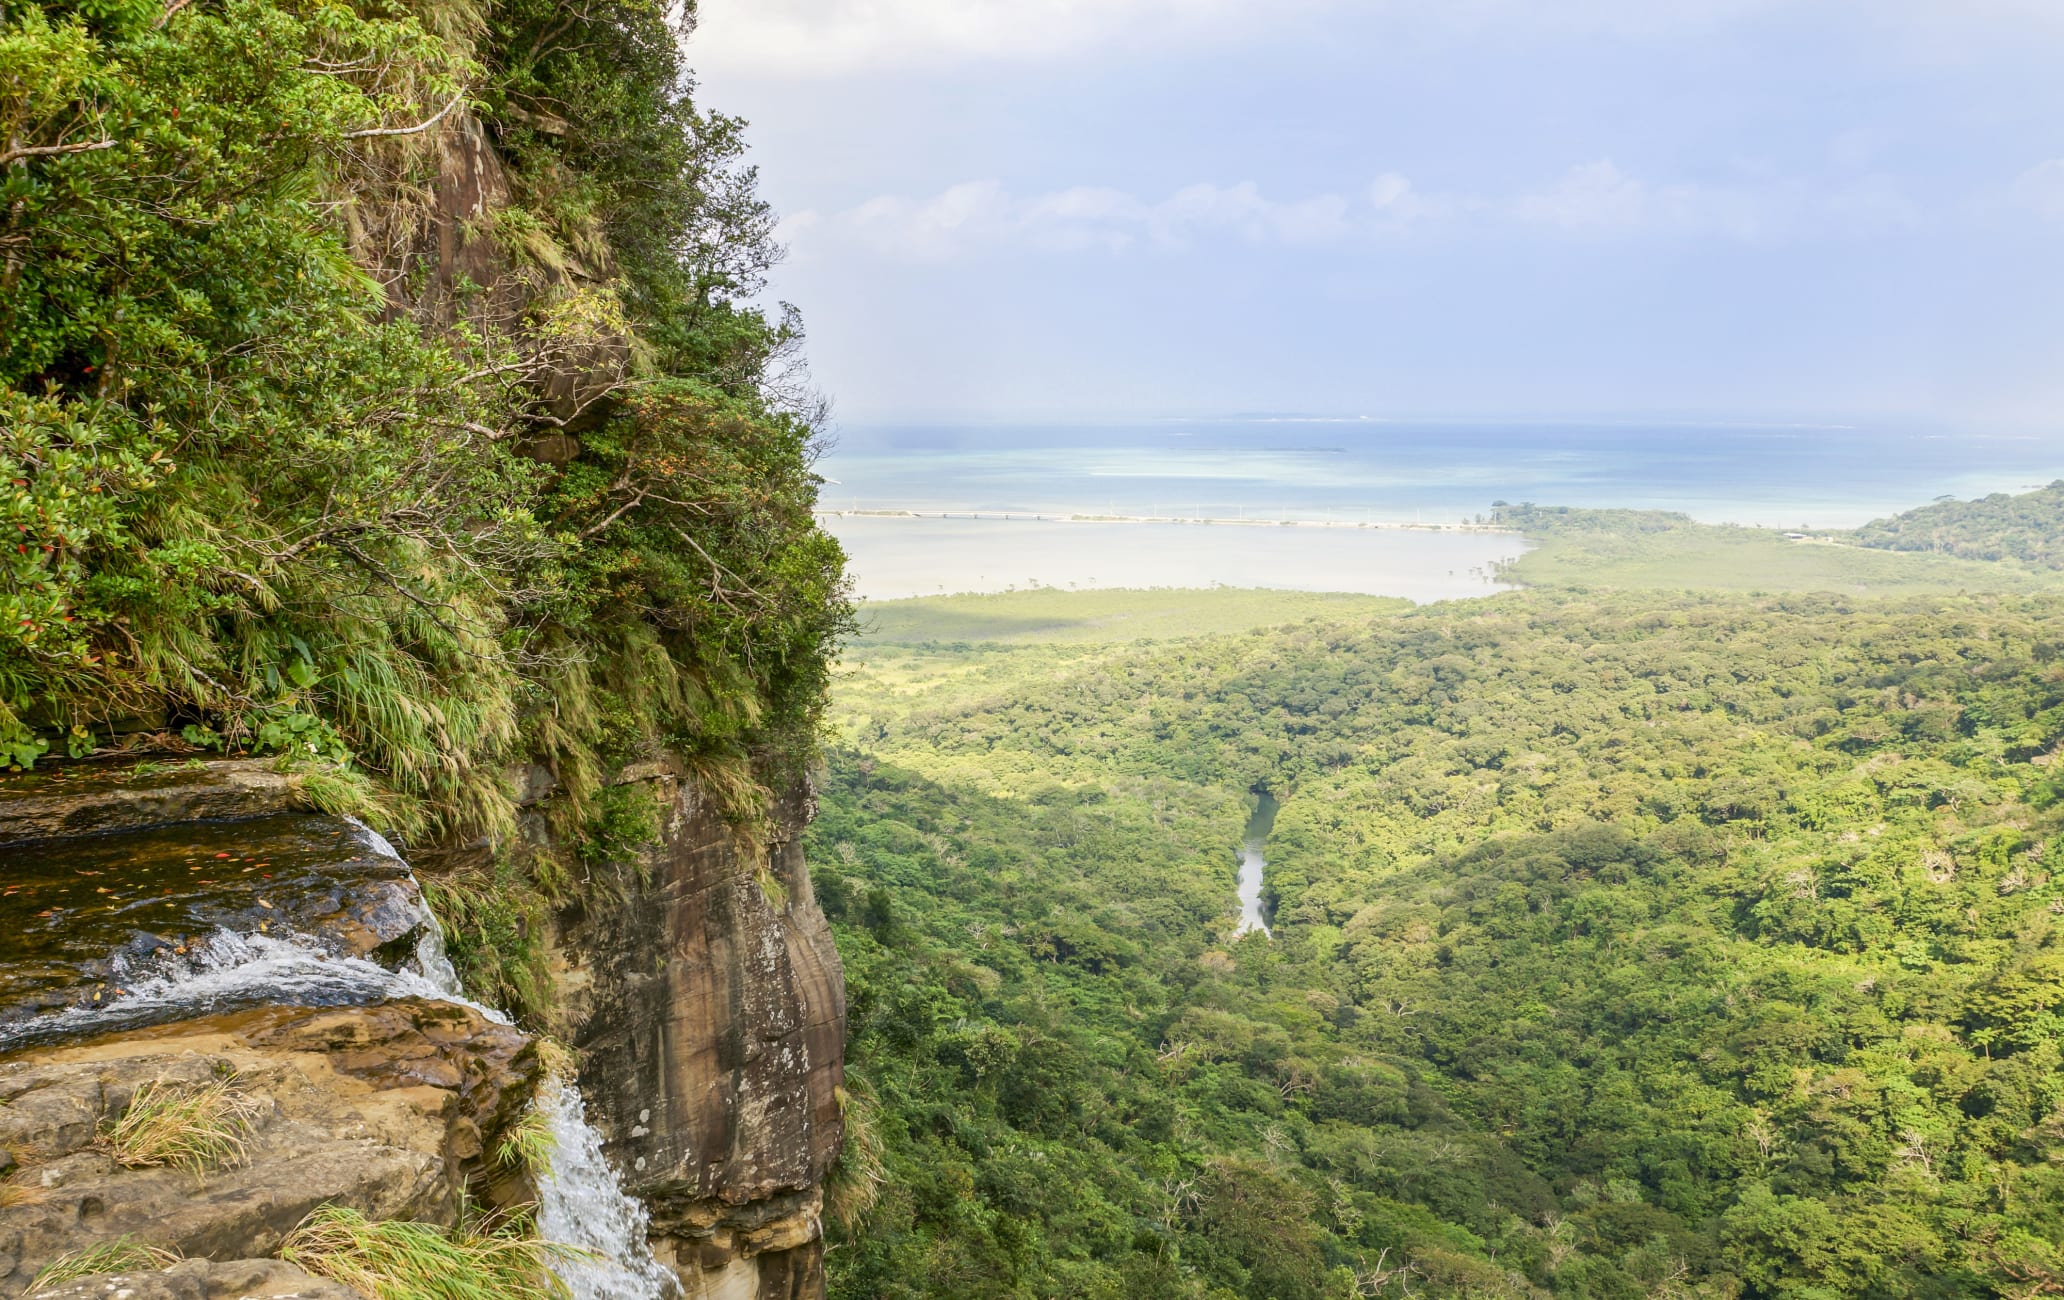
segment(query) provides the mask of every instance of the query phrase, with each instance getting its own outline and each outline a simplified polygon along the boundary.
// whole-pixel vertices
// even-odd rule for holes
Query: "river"
[[[1241,909],[1241,916],[1235,931],[1236,937],[1258,930],[1271,939],[1272,931],[1267,922],[1262,898],[1266,863],[1264,848],[1280,804],[1271,794],[1259,793],[1257,805],[1246,826],[1239,855],[1237,894]]]

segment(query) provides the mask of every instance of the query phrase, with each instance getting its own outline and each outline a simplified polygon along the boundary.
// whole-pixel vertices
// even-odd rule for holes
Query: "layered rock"
[[[806,1297],[822,1294],[821,1184],[843,1141],[837,1092],[843,1078],[844,984],[828,925],[814,898],[798,835],[812,813],[806,792],[797,791],[776,811],[774,842],[758,855],[692,783],[668,772],[647,777],[667,811],[660,842],[616,894],[599,890],[561,918],[556,953],[567,1018],[583,1063],[581,1086],[627,1187],[650,1207],[656,1252],[681,1277],[690,1300]]]
[[[127,1237],[184,1254],[228,1261],[267,1255],[319,1204],[344,1204],[372,1217],[455,1223],[462,1193],[506,1195],[484,1154],[525,1103],[537,1081],[536,1053],[528,1036],[457,1004],[408,1000],[343,1009],[274,1008],[196,1020],[93,1042],[32,1050],[0,1062],[0,1146],[17,1165],[15,1204],[0,1203],[0,1296],[22,1295],[42,1266],[61,1254]],[[125,1168],[102,1139],[108,1123],[123,1114],[140,1088],[190,1088],[230,1080],[246,1111],[242,1157],[197,1173],[168,1167]],[[156,1284],[167,1295],[215,1295],[205,1271]]]
[[[359,827],[281,806],[292,792],[251,780],[249,765],[218,763],[181,771],[180,796],[127,794],[118,774],[99,768],[37,779],[34,795],[11,800],[0,778],[0,913],[23,939],[1,958],[0,1042],[0,1179],[28,1188],[27,1202],[0,1197],[0,1296],[17,1295],[52,1256],[126,1235],[225,1262],[266,1255],[313,1206],[332,1201],[378,1217],[451,1222],[461,1193],[504,1204],[529,1192],[483,1158],[534,1088],[539,1067],[529,1037],[462,1004],[400,995],[372,961],[392,963],[422,938],[419,892],[408,868]],[[845,988],[827,924],[815,901],[798,836],[812,809],[799,791],[777,808],[771,844],[759,845],[728,822],[682,771],[657,763],[631,773],[665,808],[658,842],[613,880],[591,879],[557,923],[552,952],[566,1032],[581,1055],[580,1085],[612,1166],[649,1208],[655,1254],[682,1279],[688,1300],[800,1300],[823,1293],[820,1182],[839,1150]],[[112,1021],[106,1003],[133,997],[117,958],[173,962],[212,924],[249,936],[267,927],[320,944],[324,982],[279,994],[330,1004],[266,1007]],[[246,1158],[203,1175],[118,1166],[95,1139],[146,1082],[187,1085],[233,1076],[255,1107]],[[245,1274],[190,1264],[171,1271],[81,1282],[77,1295],[211,1297]],[[243,805],[267,816],[135,830],[149,809],[231,811]],[[127,833],[7,844],[10,806],[36,828],[96,826]],[[535,799],[549,794],[549,780],[520,782]],[[27,1048],[22,1043],[66,1032],[74,1038]],[[543,816],[531,815],[531,833],[548,839]]]

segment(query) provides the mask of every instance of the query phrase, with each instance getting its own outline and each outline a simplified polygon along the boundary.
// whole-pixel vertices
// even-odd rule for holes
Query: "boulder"
[[[336,1283],[314,1277],[275,1258],[219,1262],[193,1258],[157,1272],[126,1272],[89,1276],[36,1292],[36,1300],[364,1300],[358,1293]]]
[[[23,1166],[11,1180],[29,1190],[29,1200],[0,1209],[0,1296],[21,1296],[43,1265],[66,1252],[125,1237],[182,1254],[232,1260],[271,1254],[307,1213],[325,1202],[349,1206],[374,1219],[404,1218],[451,1224],[469,1183],[483,1199],[507,1199],[493,1185],[508,1178],[486,1157],[537,1086],[538,1067],[531,1039],[456,1003],[404,1000],[360,1008],[273,1008],[189,1021],[118,1038],[22,1053],[0,1062],[0,1146]],[[197,1174],[167,1167],[126,1168],[95,1140],[145,1084],[188,1086],[232,1078],[249,1111],[242,1158]],[[188,1280],[159,1278],[151,1286],[186,1286]]]

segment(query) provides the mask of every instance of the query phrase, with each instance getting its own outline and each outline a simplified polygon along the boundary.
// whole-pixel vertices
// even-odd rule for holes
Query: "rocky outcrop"
[[[661,842],[616,892],[599,890],[561,919],[557,948],[561,990],[591,1112],[627,1185],[651,1210],[656,1252],[680,1275],[690,1300],[810,1297],[822,1292],[821,1183],[843,1140],[837,1095],[843,1076],[844,984],[827,923],[814,898],[798,837],[811,812],[806,792],[796,791],[777,812],[775,842],[759,858],[691,782],[663,773],[648,777],[667,810]]]
[[[189,1259],[161,1271],[96,1275],[36,1292],[36,1300],[363,1300],[356,1293],[333,1282],[316,1278],[280,1260],[242,1260],[219,1262]]]
[[[233,1261],[270,1254],[311,1209],[326,1203],[350,1206],[370,1217],[455,1222],[463,1191],[492,1199],[513,1194],[485,1155],[527,1100],[537,1081],[536,1053],[527,1035],[453,1003],[403,1000],[352,1008],[275,1008],[196,1020],[115,1038],[18,1054],[0,1063],[0,1147],[19,1168],[8,1181],[15,1194],[0,1203],[0,1296],[21,1295],[44,1264],[61,1254],[126,1237],[180,1253]],[[102,1139],[108,1123],[125,1112],[141,1088],[191,1088],[229,1079],[245,1112],[242,1157],[197,1173],[168,1167],[125,1168]],[[213,1296],[232,1274],[189,1269],[153,1281],[136,1295]]]
[[[83,807],[233,810],[250,765],[215,763],[181,768],[180,802],[145,803],[102,767],[39,777],[36,795],[11,801],[0,778],[0,835],[10,808],[30,808],[35,827],[99,825],[125,833],[21,842],[0,851],[0,916],[18,940],[0,955],[0,1186],[26,1189],[0,1196],[0,1297],[18,1294],[52,1256],[124,1235],[220,1261],[267,1255],[314,1205],[336,1201],[374,1217],[451,1222],[460,1192],[505,1205],[531,1190],[486,1157],[537,1083],[537,1055],[529,1037],[462,1004],[402,995],[382,970],[423,937],[420,894],[407,866],[360,826],[313,813],[278,811],[284,793],[260,782],[251,806],[265,817],[133,829],[135,815]],[[613,1167],[649,1208],[655,1254],[681,1278],[688,1300],[805,1300],[823,1293],[820,1182],[840,1148],[844,981],[797,839],[812,809],[800,790],[776,811],[772,844],[755,847],[677,767],[654,762],[622,776],[652,792],[665,810],[658,844],[614,874],[598,868],[557,922],[552,951],[565,1032],[581,1055],[580,1086]],[[254,1107],[245,1158],[202,1175],[119,1166],[96,1139],[145,1082],[189,1085],[232,1076]],[[212,1016],[124,976],[162,967],[187,976],[209,930],[240,942],[288,932],[330,955],[290,988],[259,982],[260,993],[305,1005],[261,1007],[208,985]],[[146,1296],[211,1297],[243,1275],[191,1263],[179,1269],[78,1283]],[[550,779],[536,772],[516,783],[533,802],[550,795]],[[529,832],[548,841],[545,817],[532,813]]]
[[[9,776],[0,786],[0,846],[65,837],[98,835],[177,823],[262,816],[302,808],[299,779],[279,771],[274,763],[256,760],[193,760],[145,764],[111,761],[52,764]]]

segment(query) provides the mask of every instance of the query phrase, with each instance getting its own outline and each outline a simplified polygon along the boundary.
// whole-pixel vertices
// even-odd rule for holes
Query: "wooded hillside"
[[[831,1263],[843,1295],[1491,1296],[2027,1297],[2064,1283],[2064,1073],[2064,887],[2054,876],[2064,715],[2064,606],[2007,598],[1872,604],[1828,598],[1553,598],[1529,594],[1153,647],[868,647],[842,713],[854,747],[835,753],[813,857],[852,980],[854,1089],[872,1091],[884,1183],[871,1211],[852,1209]],[[1234,938],[1233,856],[1255,786],[1284,801],[1267,854],[1276,939]]]

